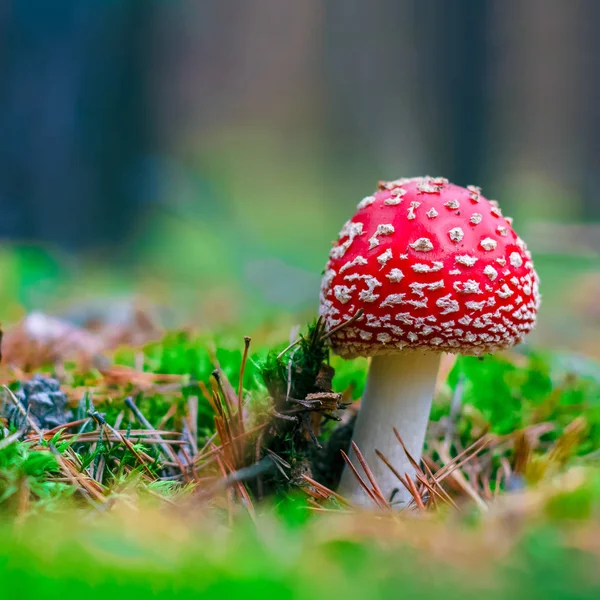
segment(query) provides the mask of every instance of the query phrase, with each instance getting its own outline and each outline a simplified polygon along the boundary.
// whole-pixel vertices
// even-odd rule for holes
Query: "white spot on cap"
[[[508,217],[505,217],[506,222],[507,222],[511,227],[513,223],[513,219],[514,218],[506,216]]]
[[[397,283],[401,281],[404,277],[404,276],[403,272],[399,269],[398,268],[394,268],[385,276],[393,283]]]
[[[428,218],[432,219],[438,216],[438,212],[432,207],[426,214]]]
[[[506,259],[501,257],[495,259],[497,263],[501,265],[501,266],[505,266],[506,264]]]
[[[473,301],[467,301],[465,304],[466,307],[472,310],[477,310],[479,311],[483,309],[486,304],[486,301],[477,302]]]
[[[379,241],[377,236],[389,235],[393,234],[395,230],[392,224],[379,224],[374,235],[369,239],[370,247],[369,249],[372,249],[379,245]]]
[[[472,267],[477,261],[478,259],[475,257],[468,255],[460,255],[455,257],[455,262],[468,267]]]
[[[479,213],[473,213],[473,214],[470,219],[470,222],[475,225],[480,223],[482,219],[482,215]]]
[[[351,268],[355,266],[364,265],[368,264],[368,261],[363,257],[359,255],[353,259],[353,260],[346,263],[340,268],[340,274]]]
[[[381,303],[381,307],[392,306],[405,303],[404,299],[405,295],[403,292],[398,294],[394,294],[388,295],[386,299]]]
[[[432,266],[425,264],[419,263],[411,265],[413,270],[418,273],[426,273],[437,272],[443,269],[443,263],[440,261],[434,261]]]
[[[404,330],[397,326],[389,323],[385,323],[384,326],[392,331],[392,333],[393,333],[398,336],[402,336],[404,334]]]
[[[360,201],[357,206],[357,209],[361,209],[365,208],[369,206],[375,202],[375,197],[373,196],[367,196]]]
[[[360,338],[366,341],[368,341],[372,339],[373,335],[373,333],[365,330],[359,330],[359,334]]]
[[[491,265],[487,265],[484,270],[483,273],[488,276],[491,281],[493,281],[497,278],[498,274],[497,270],[492,267]]]
[[[379,224],[376,231],[376,235],[389,235],[393,234],[395,230],[393,225],[391,224]]]
[[[391,341],[391,335],[386,332],[382,332],[378,334],[377,335],[377,340],[382,343],[387,343]]]
[[[463,231],[460,227],[456,227],[449,230],[448,235],[451,240],[456,243],[460,242],[463,238],[465,233]]]
[[[462,273],[460,269],[454,269],[450,271],[449,270],[449,275],[461,275]]]
[[[417,189],[419,193],[439,193],[441,186],[440,184],[435,184],[434,180],[428,179],[424,179],[426,180],[420,181],[417,185]]]
[[[408,245],[416,251],[423,252],[428,252],[433,249],[433,245],[431,241],[427,238],[423,237],[418,239],[413,243]]]
[[[407,216],[408,220],[413,220],[416,218],[415,209],[420,206],[421,202],[414,201],[410,203],[410,206],[407,212]]]
[[[365,284],[367,285],[367,289],[359,292],[359,299],[365,302],[372,302],[376,301],[379,297],[379,295],[373,293],[375,288],[382,285],[376,278],[368,275],[365,279]]]
[[[386,264],[392,257],[392,253],[391,249],[388,248],[386,251],[377,257],[377,261],[382,265],[382,269]]]
[[[491,214],[498,217],[502,217],[502,213],[500,207],[498,206],[492,206],[491,210]],[[495,201],[490,201],[490,203],[494,202]]]
[[[499,297],[505,299],[509,297],[515,293],[508,287],[506,283],[495,293],[499,296]]]
[[[322,288],[328,288],[331,284],[336,274],[336,271],[332,269],[329,269],[325,271],[322,282]]]
[[[386,205],[391,206],[398,205],[402,202],[402,198],[398,196],[393,196],[384,200],[383,204]]]
[[[414,316],[413,318],[410,313],[406,312],[402,312],[404,313],[400,313],[396,314],[395,319],[408,325],[412,325],[414,320]]]
[[[464,315],[464,316],[459,319],[458,318],[458,323],[463,325],[465,326],[469,326],[473,319],[469,316],[468,315]]]
[[[503,226],[499,225],[496,230],[499,235],[505,237],[503,236],[507,236],[507,228]]]
[[[450,200],[444,204],[447,207],[452,210],[458,209],[460,205],[458,201],[459,200],[453,199],[451,200]]]
[[[487,238],[483,239],[480,243],[481,247],[486,251],[492,251],[496,248],[497,244],[497,242],[491,238]]]
[[[479,283],[474,280],[468,280],[465,282],[455,282],[454,286],[456,290],[463,294],[480,294],[482,293],[479,287]],[[462,290],[460,287],[462,284]]]
[[[349,287],[341,285],[336,285],[333,289],[334,294],[337,300],[343,304],[345,304],[351,300],[351,296],[352,292],[356,290],[356,286]]]
[[[344,255],[353,242],[355,238],[363,233],[363,223],[359,222],[354,222],[348,221],[343,227],[339,235],[339,240],[345,237],[349,238],[346,241],[339,245],[333,247],[330,253],[330,257],[333,259],[338,259],[344,256]]]
[[[457,301],[452,298],[452,294],[448,294],[440,298],[435,302],[438,307],[443,309],[442,315],[448,314],[454,312],[459,312],[459,305]]]
[[[409,287],[412,291],[412,293],[418,296],[423,297],[424,295],[423,289],[428,287],[429,283],[415,282],[414,282],[409,285]]]
[[[431,345],[432,344],[435,345],[439,345],[443,343],[443,342],[442,338],[438,337],[435,337],[430,340]]]
[[[516,252],[512,252],[509,257],[509,261],[510,263],[513,267],[517,268],[522,266],[523,262],[522,258],[520,254]]]
[[[481,192],[481,188],[477,186],[470,185],[466,187],[468,188],[467,189],[470,193],[470,200],[475,203],[479,202]]]
[[[369,249],[372,249],[379,245],[379,240],[376,235],[373,235],[369,240]]]
[[[416,308],[427,308],[428,301],[427,297],[422,300],[408,300],[406,301],[407,303],[412,305]]]

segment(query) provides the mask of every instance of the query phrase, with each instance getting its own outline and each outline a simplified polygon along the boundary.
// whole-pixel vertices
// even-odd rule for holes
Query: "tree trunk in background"
[[[600,188],[598,184],[598,179],[600,168],[600,38],[598,34],[598,23],[600,23],[600,2],[590,0],[586,5],[585,21],[582,25],[584,30],[582,37],[586,50],[584,68],[591,90],[587,102],[585,114],[586,126],[586,143],[582,166],[583,196],[582,211],[585,216],[600,221]]]
[[[586,31],[597,26],[590,18],[590,11],[597,11],[595,2],[586,0],[567,1],[559,0],[496,0],[494,20],[495,25],[496,73],[492,73],[494,106],[494,129],[491,136],[497,147],[496,176],[500,187],[508,188],[513,194],[514,207],[530,214],[538,211],[546,217],[566,215],[575,217],[585,175],[585,156],[589,137],[590,98],[597,75],[588,71],[586,60],[591,50],[590,41],[597,45]],[[530,191],[540,185],[546,190],[536,199],[530,195]]]
[[[188,0],[174,4],[164,3],[158,7],[153,29],[153,37],[156,41],[151,57],[154,67],[153,89],[155,116],[161,130],[161,142],[167,150],[174,145],[179,150],[182,138],[202,143],[202,137],[215,131],[254,126],[273,133],[305,130],[307,122],[312,127],[320,124],[318,109],[319,93],[317,75],[321,50],[320,25],[322,17],[319,0],[285,3],[278,0],[258,0],[254,2],[212,0],[200,3]]]
[[[487,121],[487,91],[489,3],[460,0],[452,2],[377,0],[368,3],[357,0],[328,0],[325,49],[328,68],[327,86],[333,135],[338,138],[342,152],[350,146],[362,160],[371,159],[382,177],[418,174],[440,174],[464,185],[480,181],[485,169]]]
[[[146,118],[144,80],[145,25],[152,7],[142,3],[101,3],[85,0],[75,3],[43,3],[34,5],[13,1],[4,4],[0,14],[2,34],[0,41],[0,73],[2,80],[0,103],[0,236],[45,242],[71,249],[101,245],[114,251],[130,230],[136,209],[135,200],[143,196],[141,172],[150,128]]]
[[[488,124],[490,49],[490,30],[494,25],[490,18],[490,1],[455,0],[451,2],[422,2],[417,1],[418,19],[424,26],[419,37],[421,50],[425,60],[420,73],[430,81],[431,88],[430,93],[436,105],[431,110],[437,127],[430,134],[428,149],[432,164],[430,168],[460,185],[481,185],[489,175],[490,159],[489,128]]]
[[[332,153],[339,163],[339,168],[352,183],[354,190],[360,184],[367,192],[376,182],[376,178],[390,178],[426,171],[430,165],[426,143],[427,135],[435,129],[435,115],[431,120],[423,117],[435,108],[432,95],[427,93],[431,81],[421,73],[421,48],[417,40],[420,29],[414,2],[399,2],[395,0],[326,0],[324,43],[324,84],[328,107],[328,126]]]

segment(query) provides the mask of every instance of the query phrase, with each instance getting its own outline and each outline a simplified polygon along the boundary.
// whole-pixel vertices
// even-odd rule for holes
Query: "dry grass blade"
[[[255,521],[256,514],[255,511],[254,506],[246,488],[242,481],[235,481],[234,486],[237,491],[242,503],[248,512],[253,521]],[[227,478],[235,471],[232,465],[228,463],[223,459],[224,464],[229,470],[229,474],[225,476]]]
[[[439,498],[440,501],[453,507],[455,510],[460,511],[460,509],[458,506],[447,493],[442,494],[436,487],[429,482],[426,478],[419,474],[415,474],[420,483],[429,491],[431,500],[430,500],[433,504],[435,498]]]
[[[380,508],[388,508],[387,502],[382,503],[379,497],[375,493],[367,484],[360,475],[350,459],[346,453],[342,449],[341,454],[343,459],[348,467],[356,478],[360,485],[368,496],[374,503],[374,504]]]
[[[156,439],[161,450],[166,457],[179,465],[183,474],[185,470],[178,457],[177,454],[170,445],[168,445],[158,432],[154,429],[150,423],[139,409],[131,397],[127,397],[125,400],[125,405],[132,411],[139,423],[146,427],[152,438]]]
[[[42,431],[31,417],[11,390],[5,385],[3,385],[3,388],[19,412],[25,419],[28,425],[37,435],[41,437],[44,433]]]
[[[453,459],[449,459],[440,470],[435,473],[435,477],[437,481],[441,481],[447,477],[451,472],[462,467],[466,462],[470,460],[476,455],[490,445],[494,439],[492,436],[484,436],[475,442],[468,448],[459,454]],[[435,448],[439,453],[437,445]]]
[[[96,443],[104,440],[112,442],[120,442],[122,433],[118,436],[110,434],[104,434],[102,435],[92,432],[88,434],[73,434],[68,436],[60,437],[60,441],[66,441],[73,438],[78,443]],[[149,438],[137,436],[131,436],[130,441],[137,443],[151,445],[158,445],[162,443],[178,446],[184,446],[189,443],[185,440],[165,440],[161,441],[155,438]],[[169,463],[177,465],[177,462]]]
[[[74,427],[81,426],[90,421],[89,417],[88,418],[80,419],[62,424],[51,429],[45,430],[43,434],[44,435],[44,439],[48,439],[52,437],[57,433],[62,430],[68,429]]]
[[[450,505],[457,510],[460,510],[459,506],[456,504],[452,498],[444,488],[439,480],[434,475],[426,461],[423,461],[425,472],[426,470],[427,475],[428,476],[424,477],[436,491],[436,495],[440,496]]]
[[[440,482],[450,475],[455,483],[468,495],[474,500],[481,510],[487,510],[487,505],[463,474],[456,471],[489,445],[493,439],[489,436],[481,438],[452,460],[449,455],[445,444],[437,444],[435,448],[444,464],[434,475],[424,461],[424,470],[409,453],[397,429],[393,430],[409,461],[415,470],[416,477],[420,484],[429,490],[430,494],[434,494],[445,502],[458,509],[457,505],[443,488]],[[421,508],[424,504],[422,497],[419,493],[414,482],[408,477],[402,477],[382,454],[376,450],[377,455],[403,484],[415,499],[415,503]]]
[[[191,445],[192,455],[192,461],[198,454],[198,396],[194,395],[188,397],[187,404],[188,411],[187,414],[187,425],[189,432],[189,440]]]
[[[233,500],[233,490],[229,486],[226,490],[227,507],[228,515],[228,521],[230,527],[233,523],[233,511],[234,507]],[[216,455],[216,459],[220,472],[226,480],[228,473],[224,463],[216,445],[213,444],[215,450],[217,450]]]
[[[411,494],[414,500],[417,507],[421,510],[425,510],[425,505],[421,496],[414,482],[408,474],[404,474],[408,485],[407,488]]]
[[[155,475],[151,471],[140,452],[138,452],[130,441],[118,431],[111,427],[102,416],[96,411],[89,410],[88,413],[101,427],[119,438],[119,439],[136,458],[151,479],[156,479]]]
[[[238,390],[238,433],[243,434],[244,432],[243,409],[243,389],[244,377],[250,346],[251,338],[245,335],[244,340],[244,351],[240,368]]]
[[[302,478],[314,488],[317,493],[325,500],[329,500],[330,498],[334,498],[341,504],[345,506],[351,506],[351,503],[342,496],[336,492],[335,492],[307,475],[302,475]],[[305,487],[304,489],[308,494],[309,488]]]
[[[412,490],[408,482],[406,477],[402,476],[393,466],[389,461],[380,451],[376,449],[375,452],[378,457],[392,472],[398,479],[407,490],[412,494]]]
[[[84,496],[93,506],[96,506],[92,498],[103,504],[108,500],[93,486],[92,486],[85,476],[81,475],[71,462],[64,458],[52,444],[50,444],[49,449],[54,456],[59,466],[65,475],[77,489],[81,489],[85,491]]]
[[[335,498],[337,501],[346,506],[350,506],[350,502],[344,498],[344,497],[330,489],[308,476],[303,474],[302,478],[313,487],[316,492],[325,499]],[[305,487],[304,489],[308,494],[309,488]]]
[[[464,464],[465,460],[472,458],[478,453],[474,452],[466,459],[458,463],[458,462],[448,471],[447,475],[453,478],[454,480],[462,489],[476,504],[482,512],[487,512],[488,508],[486,503],[460,470],[460,465]],[[442,445],[437,445],[436,450],[446,465],[456,462],[456,459],[452,460],[446,448]]]
[[[352,448],[363,470],[370,482],[372,487],[373,492],[384,505],[387,506],[389,505],[376,481],[374,476],[362,453],[354,441],[352,441]]]
[[[417,473],[421,473],[424,474],[421,467],[408,451],[396,427],[394,426],[393,431],[397,439],[401,445],[410,463],[413,467]]]
[[[0,450],[5,448],[16,442],[24,435],[25,431],[24,430],[20,430],[12,434],[1,440],[0,441]]]
[[[369,487],[366,483],[362,478],[352,463],[346,453],[342,449],[341,453],[346,465],[352,472],[367,495],[372,499],[375,504],[379,504],[371,491]]]

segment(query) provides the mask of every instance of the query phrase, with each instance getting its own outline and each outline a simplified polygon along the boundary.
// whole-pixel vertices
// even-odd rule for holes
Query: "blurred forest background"
[[[542,279],[543,307],[535,342],[572,347],[600,357],[600,187],[597,181],[600,163],[600,3],[595,0],[319,0],[234,0],[114,2],[5,0],[0,5],[0,300],[3,322],[16,321],[26,310],[67,311],[100,304],[103,310],[138,299],[163,309],[164,323],[250,328],[266,320],[307,318],[315,313],[319,281],[330,243],[359,200],[373,190],[378,179],[427,174],[442,175],[461,185],[479,184],[487,196],[498,200],[532,250]]]

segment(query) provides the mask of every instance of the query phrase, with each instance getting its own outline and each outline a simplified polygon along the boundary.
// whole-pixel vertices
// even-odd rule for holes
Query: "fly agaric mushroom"
[[[332,334],[330,340],[333,350],[344,358],[371,357],[370,370],[354,432],[354,440],[365,457],[386,497],[405,504],[411,497],[376,453],[378,449],[402,475],[415,472],[392,430],[396,426],[409,453],[416,461],[420,461],[441,352],[476,355],[508,348],[521,341],[534,326],[539,303],[538,278],[525,243],[513,232],[511,219],[503,216],[496,202],[483,197],[478,187],[461,188],[442,178],[421,177],[379,183],[378,191],[360,201],[356,214],[344,226],[331,251],[322,282],[320,312]],[[344,470],[339,491],[360,505],[370,502],[349,468]],[[356,316],[360,308],[363,314],[344,328],[337,327]],[[351,453],[351,460],[356,466],[356,457]]]

